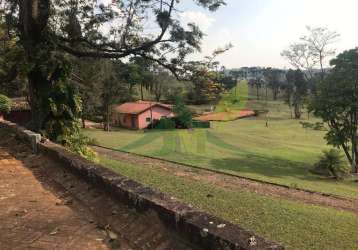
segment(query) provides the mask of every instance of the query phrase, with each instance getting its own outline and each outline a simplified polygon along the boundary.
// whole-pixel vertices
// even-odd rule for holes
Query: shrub
[[[169,118],[162,118],[162,119],[158,121],[155,125],[155,129],[174,129],[176,128],[176,124],[174,120]]]
[[[324,123],[322,122],[311,123],[309,122],[302,122],[301,120],[300,124],[301,124],[303,128],[316,130],[321,131],[323,131],[327,129],[324,127]]]
[[[3,95],[0,94],[0,113],[9,113],[11,109],[11,101],[7,96]]]
[[[70,151],[74,152],[91,161],[97,162],[98,160],[97,153],[88,146],[88,145],[92,143],[92,140],[86,136],[80,133],[74,133],[70,135],[71,136],[65,138],[65,141],[64,146],[70,150]]]
[[[181,98],[177,97],[175,103],[174,108],[173,106],[173,111],[176,116],[175,118],[177,126],[179,127],[186,128],[191,128],[192,126],[192,114],[187,106],[186,106]]]
[[[192,127],[195,128],[210,128],[210,122],[208,121],[195,121],[195,119],[192,123]]]
[[[347,165],[342,156],[339,150],[334,149],[330,149],[330,150],[323,151],[323,154],[320,159],[315,165],[314,173],[324,174],[328,176],[332,176],[337,179],[342,179],[347,173]]]
[[[324,123],[322,122],[316,122],[314,125],[313,129],[316,130],[322,131],[327,129],[324,127]]]

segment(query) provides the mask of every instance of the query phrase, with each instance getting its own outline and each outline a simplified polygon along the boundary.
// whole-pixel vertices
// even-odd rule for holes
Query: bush
[[[210,128],[210,122],[208,121],[194,121],[196,120],[192,121],[192,127],[195,128]]]
[[[9,113],[11,110],[11,101],[7,96],[3,95],[0,94],[0,113]]]
[[[300,124],[301,124],[303,128],[316,130],[321,131],[323,131],[327,129],[324,127],[324,123],[322,122],[311,123],[309,122],[302,122],[301,120]]]
[[[169,118],[163,118],[156,123],[154,128],[157,129],[174,129],[176,128],[176,124],[174,120]]]
[[[323,131],[327,129],[324,127],[324,123],[322,122],[316,122],[314,125],[313,129],[316,130]]]
[[[188,107],[185,105],[181,98],[177,97],[176,100],[173,110],[174,114],[176,115],[175,120],[177,127],[184,128],[191,128],[192,126],[192,114]]]
[[[342,156],[339,150],[333,149],[329,149],[331,150],[324,151],[319,161],[315,164],[315,168],[313,172],[320,174],[323,174],[327,176],[332,176],[337,179],[342,179],[347,173],[347,165]]]
[[[64,145],[67,148],[71,151],[76,153],[87,159],[91,161],[97,162],[98,158],[97,153],[88,146],[89,145],[94,142],[91,139],[84,135],[80,133],[74,133],[70,136],[66,138]]]

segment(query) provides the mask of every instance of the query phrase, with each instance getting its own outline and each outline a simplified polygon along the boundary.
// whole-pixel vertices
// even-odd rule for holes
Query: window
[[[150,123],[151,122],[151,118],[149,117],[147,117],[146,120],[147,123]]]

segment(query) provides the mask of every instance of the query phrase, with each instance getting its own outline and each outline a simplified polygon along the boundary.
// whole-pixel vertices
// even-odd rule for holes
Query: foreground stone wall
[[[204,212],[197,210],[186,204],[176,200],[164,194],[116,173],[100,165],[91,162],[73,153],[58,145],[51,142],[41,142],[41,136],[12,123],[4,121],[0,121],[0,127],[10,130],[25,142],[33,147],[34,152],[40,152],[63,164],[66,168],[87,181],[99,186],[105,190],[120,201],[134,208],[138,211],[144,211],[151,210],[155,212],[168,228],[169,227],[186,239],[200,248],[205,249],[283,249],[283,247],[275,243],[268,241],[252,232],[243,229],[238,226]]]

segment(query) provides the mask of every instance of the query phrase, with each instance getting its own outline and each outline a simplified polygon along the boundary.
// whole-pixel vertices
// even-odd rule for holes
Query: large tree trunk
[[[86,127],[85,117],[83,116],[81,116],[82,128],[85,129]]]
[[[276,101],[277,99],[278,93],[278,89],[274,88],[273,89],[273,100]]]
[[[268,100],[268,88],[269,87],[265,86],[265,95],[266,103]]]
[[[111,105],[107,104],[105,106],[105,110],[104,114],[105,112],[104,119],[104,127],[103,125],[104,131],[105,131],[109,132],[110,130],[110,106]]]
[[[357,133],[357,129],[353,127],[352,136],[352,168],[352,172],[354,173],[358,173],[358,150]]]
[[[144,100],[143,89],[143,84],[140,84],[140,88],[141,100],[143,101]]]
[[[51,83],[44,78],[40,70],[35,68],[28,73],[29,90],[31,111],[31,121],[29,125],[30,129],[35,131],[39,131],[44,128],[47,114],[46,113],[46,107],[45,109],[47,96],[51,90]]]
[[[26,59],[29,65],[32,65],[32,68],[28,74],[29,89],[30,103],[32,111],[32,120],[31,125],[32,129],[39,131],[44,125],[44,120],[46,116],[44,112],[44,100],[46,100],[46,94],[50,93],[51,83],[46,75],[41,70],[41,59],[48,57],[51,46],[47,42],[47,27],[50,9],[50,0],[20,0],[19,5],[19,18],[20,40],[26,54]]]
[[[294,109],[295,119],[300,119],[301,117],[301,112],[299,103],[295,103],[294,105]]]

